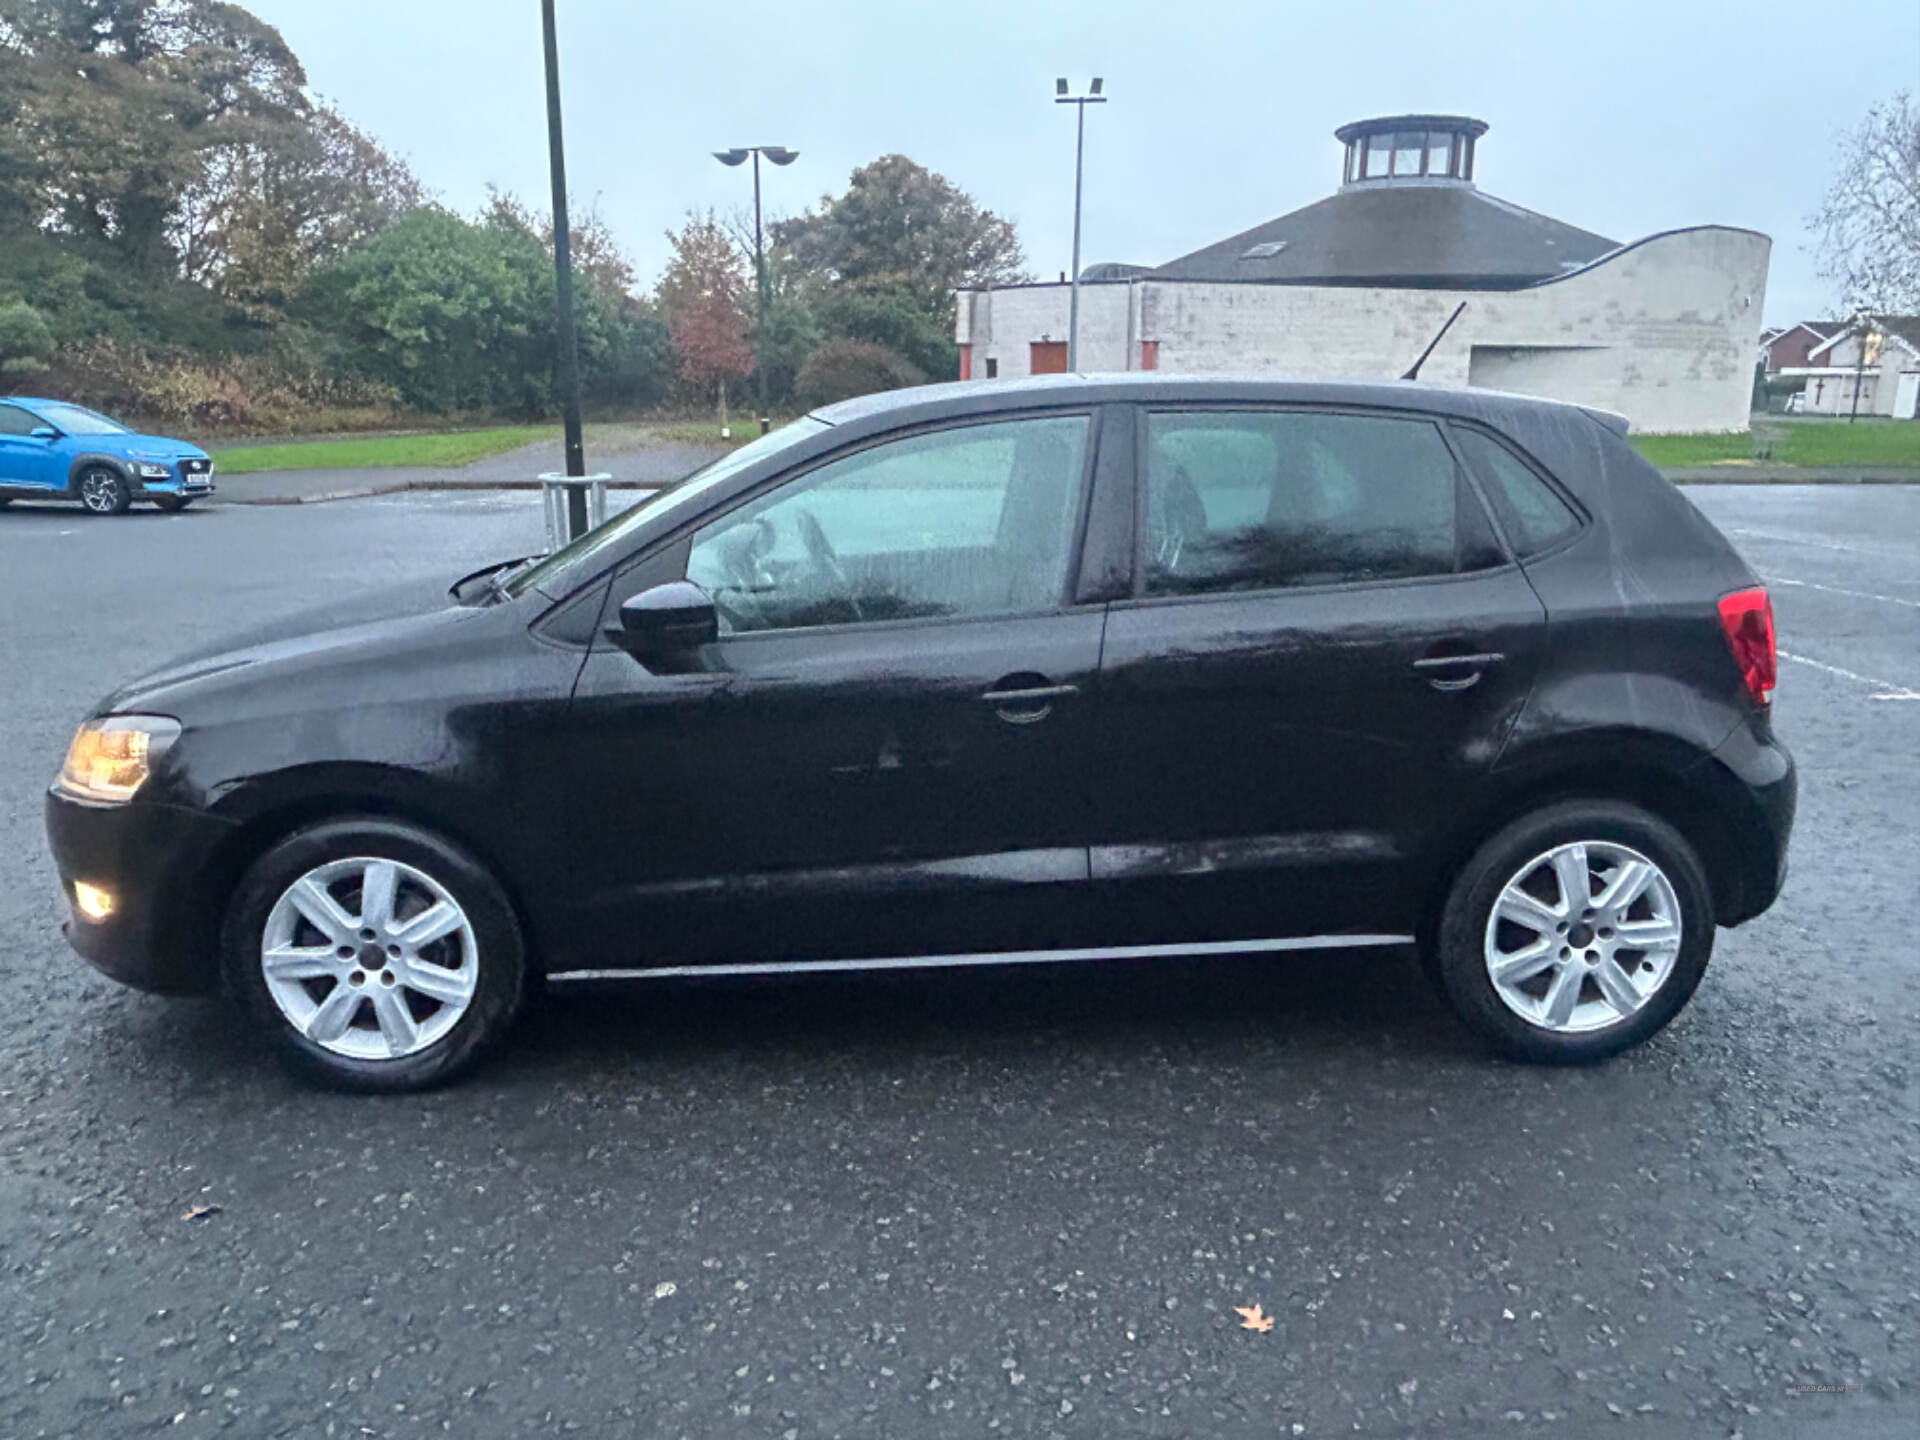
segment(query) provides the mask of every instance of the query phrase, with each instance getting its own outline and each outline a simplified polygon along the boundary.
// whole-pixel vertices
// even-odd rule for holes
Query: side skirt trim
[[[1252,953],[1413,945],[1412,935],[1354,934],[1211,942],[860,959],[765,962],[649,967],[579,969],[552,973],[545,978],[552,982],[563,982],[822,973],[1095,961],[1163,957],[1192,957]]]

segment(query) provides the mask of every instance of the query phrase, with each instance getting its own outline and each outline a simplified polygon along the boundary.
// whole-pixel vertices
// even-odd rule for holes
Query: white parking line
[[[1863,598],[1920,610],[1920,600],[1916,600],[1879,594],[1872,592],[1864,592],[1812,582],[1775,576],[1765,578],[1765,584],[1813,589],[1853,598]]]
[[[1845,668],[1783,650],[1777,650],[1778,658],[1809,666],[1839,677],[1872,687],[1878,692],[1868,698],[1875,700],[1898,701],[1920,701],[1920,692],[1891,682],[1863,675]]]
[[[1739,527],[1725,527],[1725,533],[1773,542],[1818,548],[1846,553],[1863,554],[1898,560],[1912,560],[1912,552],[1869,546],[1854,545]]]

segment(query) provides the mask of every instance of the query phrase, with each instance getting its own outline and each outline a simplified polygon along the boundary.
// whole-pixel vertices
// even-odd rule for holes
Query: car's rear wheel
[[[1444,907],[1432,965],[1449,1001],[1471,1028],[1504,1054],[1533,1062],[1576,1063],[1597,1060],[1638,1044],[1665,1026],[1688,1001],[1710,960],[1715,924],[1709,882],[1695,850],[1675,828],[1639,807],[1611,801],[1573,801],[1555,805],[1513,822],[1483,844],[1463,869]]]
[[[526,968],[523,941],[511,906],[499,885],[475,859],[428,831],[398,821],[368,818],[327,822],[301,829],[261,856],[241,881],[227,915],[222,948],[227,983],[281,1054],[298,1072],[335,1087],[371,1091],[411,1090],[446,1081],[471,1065],[509,1029],[524,999]]]
[[[77,493],[85,509],[91,514],[105,516],[124,514],[131,506],[131,494],[124,479],[111,467],[100,465],[87,468],[79,478]]]
[[[158,496],[153,498],[155,505],[164,512],[175,513],[182,511],[192,503],[193,496]]]

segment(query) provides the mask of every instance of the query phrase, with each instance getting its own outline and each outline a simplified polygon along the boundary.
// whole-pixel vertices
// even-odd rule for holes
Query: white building
[[[1783,368],[1781,376],[1806,380],[1801,413],[1835,415],[1873,415],[1912,420],[1920,415],[1920,316],[1872,316],[1865,328],[1847,327],[1809,350],[1807,366]]]
[[[1422,367],[1421,379],[1571,400],[1624,413],[1642,432],[1746,430],[1771,241],[1753,230],[1704,225],[1621,244],[1487,195],[1474,184],[1475,151],[1486,124],[1458,116],[1398,116],[1359,122],[1335,132],[1346,148],[1343,184],[1332,196],[1158,267],[1095,265],[1082,273],[1077,362],[1081,372],[1146,369],[1389,378],[1404,372],[1463,299],[1467,307]],[[957,325],[963,379],[1065,370],[1070,286],[1052,283],[960,292]]]

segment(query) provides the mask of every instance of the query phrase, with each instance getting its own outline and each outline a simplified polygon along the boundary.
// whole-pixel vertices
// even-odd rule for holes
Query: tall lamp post
[[[1080,276],[1080,240],[1085,108],[1090,104],[1107,103],[1102,93],[1103,80],[1099,77],[1093,77],[1087,95],[1071,96],[1068,79],[1060,78],[1056,80],[1055,100],[1057,104],[1070,104],[1077,107],[1077,133],[1069,329],[1067,364],[1069,372],[1078,372],[1077,336]]]
[[[570,239],[558,64],[554,0],[542,0],[542,12],[552,191],[554,259],[556,274],[558,365],[563,413],[566,474],[571,477],[586,476],[581,422],[579,381],[570,248]],[[584,533],[587,527],[587,501],[584,487],[570,487],[569,506],[572,534]]]
[[[770,163],[784,167],[798,158],[798,152],[783,146],[769,145],[737,148],[713,153],[720,163],[735,168],[752,156],[754,181],[754,255],[756,286],[756,329],[760,343],[755,355],[760,429],[764,436],[770,429],[764,357],[758,350],[765,345],[768,290],[763,255],[760,159],[763,154]]]

